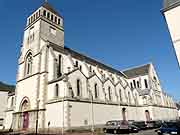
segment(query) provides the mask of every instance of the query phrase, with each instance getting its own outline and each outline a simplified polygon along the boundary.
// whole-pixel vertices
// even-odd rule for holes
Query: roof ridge
[[[122,72],[134,69],[142,67],[148,65],[152,64],[152,62],[148,62],[150,63],[146,63],[144,64],[138,65],[131,67],[129,67],[125,69],[121,70]]]

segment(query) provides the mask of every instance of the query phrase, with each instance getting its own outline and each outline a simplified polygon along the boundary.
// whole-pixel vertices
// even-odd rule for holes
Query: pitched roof
[[[59,16],[62,16],[55,10],[54,9],[48,2],[44,2],[42,6],[43,7],[47,9],[53,13]]]
[[[133,68],[126,70],[123,71],[123,73],[127,76],[129,77],[127,78],[131,78],[136,77],[141,75],[145,75],[148,74],[150,64],[148,64],[138,67]]]
[[[166,11],[171,9],[175,7],[180,5],[180,0],[164,0],[163,7],[163,11]]]
[[[65,46],[64,48],[58,45],[51,42],[48,43],[50,43],[49,45],[55,50],[63,53],[70,54],[71,54],[72,57],[82,60],[85,60],[86,62],[96,66],[96,65],[100,67],[101,68],[103,68],[110,71],[110,72],[114,72],[119,75],[125,77],[127,77],[124,73],[114,68],[112,68],[112,67],[102,63],[83,54],[80,53]]]

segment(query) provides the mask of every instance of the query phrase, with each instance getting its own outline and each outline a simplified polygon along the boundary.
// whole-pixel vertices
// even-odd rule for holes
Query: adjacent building
[[[164,5],[162,11],[163,14],[165,18],[169,31],[170,35],[171,35],[172,43],[174,47],[176,55],[179,65],[180,65],[180,25],[178,19],[180,16],[180,0],[164,0]]]
[[[6,114],[6,118],[5,125],[7,129],[12,128],[15,130],[25,129],[34,131],[38,119],[38,129],[48,129],[52,131],[58,131],[62,129],[69,129],[83,127],[89,127],[92,125],[98,126],[103,124],[109,120],[141,120],[145,121],[156,120],[168,120],[177,119],[178,116],[176,107],[171,97],[164,93],[161,87],[159,79],[152,63],[147,64],[122,71],[115,69],[96,60],[64,46],[64,30],[63,17],[58,13],[46,2],[42,6],[32,13],[27,19],[27,23],[24,32],[24,37],[18,62],[18,68],[15,94],[9,95],[9,99],[14,98],[15,102],[13,106],[9,105]]]

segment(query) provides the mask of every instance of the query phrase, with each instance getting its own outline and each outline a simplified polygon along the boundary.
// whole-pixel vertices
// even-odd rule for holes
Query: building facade
[[[110,120],[141,120],[145,121],[156,120],[168,120],[177,118],[177,110],[171,97],[164,93],[161,87],[160,82],[153,66],[151,63],[123,71],[120,71],[104,64],[64,46],[64,36],[63,17],[59,14],[46,2],[40,7],[34,13],[27,18],[27,24],[24,33],[24,37],[18,62],[18,68],[15,94],[9,97],[15,97],[15,103],[13,107],[8,106],[6,113],[6,119],[5,124],[7,129],[12,127],[14,130],[25,129],[35,129],[38,119],[38,128],[43,129],[60,130],[61,128],[68,129],[83,127],[88,127],[92,125],[101,125]]]
[[[179,64],[180,67],[180,25],[177,18],[179,18],[180,16],[180,0],[164,0],[164,5],[162,11],[163,14],[167,24],[169,31],[172,41],[173,46],[175,50],[177,60]]]

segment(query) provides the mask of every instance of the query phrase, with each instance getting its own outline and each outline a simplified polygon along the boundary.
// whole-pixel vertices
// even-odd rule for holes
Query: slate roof
[[[180,0],[164,0],[163,7],[163,11],[165,11],[170,10],[170,9],[180,5]]]
[[[148,64],[138,67],[133,68],[125,70],[122,72],[127,76],[129,77],[127,78],[133,78],[141,75],[145,75],[148,74],[149,70],[150,64]]]
[[[47,9],[56,15],[61,16],[55,9],[54,11],[54,9],[48,2],[44,2],[42,6],[43,7]]]
[[[60,46],[50,42],[50,44],[49,44],[54,50],[67,54],[71,54],[71,56],[80,60],[85,61],[90,64],[95,65],[93,66],[97,66],[103,69],[108,70],[112,72],[114,72],[119,75],[125,77],[127,77],[124,73],[116,69],[111,67],[111,66],[106,65],[98,61],[87,56],[80,53],[65,46],[64,48]]]

